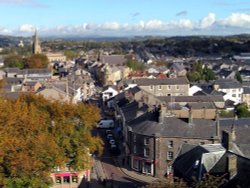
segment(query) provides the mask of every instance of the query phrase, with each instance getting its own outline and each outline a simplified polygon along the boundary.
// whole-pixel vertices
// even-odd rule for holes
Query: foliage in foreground
[[[178,177],[162,179],[154,182],[149,185],[148,185],[144,188],[187,188],[191,187],[196,188],[217,188],[221,186],[225,183],[226,183],[225,176],[218,177],[210,175],[211,174],[205,174],[202,180],[200,181],[194,180],[192,184],[193,185],[189,185],[181,179],[177,178]]]
[[[101,149],[103,144],[100,138],[91,136],[91,131],[95,122],[99,120],[99,113],[98,109],[90,105],[79,104],[75,105],[66,103],[52,102],[45,100],[43,97],[30,95],[21,97],[15,101],[0,99],[0,185],[4,185],[4,187],[40,187],[45,188],[49,186],[51,182],[49,176],[52,169],[58,166],[64,166],[66,162],[73,170],[82,170],[90,167],[88,161],[90,161],[89,153],[97,151],[101,153]]]

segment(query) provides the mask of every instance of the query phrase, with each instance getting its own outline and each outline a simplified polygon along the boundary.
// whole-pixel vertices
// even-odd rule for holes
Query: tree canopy
[[[101,154],[103,143],[99,137],[94,137],[90,134],[95,122],[99,120],[99,112],[97,108],[91,105],[80,104],[60,103],[58,101],[52,102],[47,100],[40,96],[30,95],[25,95],[14,101],[4,99],[0,99],[0,162],[0,185],[7,187],[39,187],[44,188],[49,187],[51,181],[49,177],[52,169],[56,167],[62,167],[67,163],[72,170],[81,170],[90,168],[90,153],[97,151]]]
[[[133,70],[138,71],[136,70],[141,70],[141,71],[145,69],[144,65],[141,63],[135,60],[129,59],[127,62],[127,66]]]
[[[203,62],[201,61],[199,61],[195,63],[194,64],[191,71],[189,72],[188,72],[187,76],[189,80],[189,81],[194,82],[202,80],[206,80],[207,82],[211,80],[215,80],[216,78],[216,76],[212,69],[208,68],[205,64],[205,66],[203,66]]]
[[[4,60],[4,66],[7,67],[16,67],[22,69],[24,66],[24,64],[21,56],[13,54],[11,54],[7,56]]]
[[[68,60],[71,60],[78,57],[78,53],[72,50],[68,50],[64,52],[64,54]]]
[[[33,69],[34,68],[48,68],[49,62],[49,61],[46,55],[40,54],[34,54],[27,58],[26,63],[26,67],[29,68]]]
[[[240,118],[245,117],[250,117],[250,114],[247,104],[240,104],[235,107],[235,111],[236,115]]]

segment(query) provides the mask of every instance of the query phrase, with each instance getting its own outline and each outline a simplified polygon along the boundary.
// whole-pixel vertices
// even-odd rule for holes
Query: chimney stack
[[[227,150],[232,151],[233,146],[232,137],[231,133],[228,132],[223,130],[222,133],[222,144],[226,149]]]
[[[237,156],[234,154],[228,154],[227,159],[227,169],[229,181],[231,179],[236,175],[237,175]]]
[[[189,112],[188,121],[188,125],[191,126],[193,125],[193,115],[191,107],[190,106]]]
[[[160,124],[163,124],[164,120],[164,119],[166,116],[166,111],[167,109],[165,104],[161,104],[160,108],[159,121]]]
[[[220,138],[220,119],[218,110],[216,108],[216,137],[219,138]]]

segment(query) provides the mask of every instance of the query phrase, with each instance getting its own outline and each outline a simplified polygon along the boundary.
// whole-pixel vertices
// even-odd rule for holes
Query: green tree
[[[236,114],[239,118],[246,117],[250,117],[250,114],[247,104],[240,104],[236,106],[235,110]]]
[[[5,58],[4,62],[4,66],[7,67],[16,67],[22,69],[24,66],[23,61],[21,56],[12,54],[10,55],[9,55]]]
[[[205,66],[202,72],[203,76],[203,77],[207,82],[211,80],[215,80],[216,78],[215,74],[212,69],[211,69],[206,66]]]
[[[48,68],[49,64],[49,61],[46,55],[40,54],[35,54],[33,55],[32,55],[29,57],[28,58],[26,61],[25,67],[26,66],[28,68],[34,69],[35,68]]]
[[[235,75],[235,79],[241,83],[243,83],[243,81],[240,73],[237,71]]]
[[[145,69],[144,64],[141,63],[135,60],[128,60],[127,62],[127,66],[133,70],[137,71],[138,70],[143,71]]]
[[[188,72],[187,74],[187,78],[190,80],[188,81],[195,82],[201,80],[202,77],[200,73],[196,71],[192,71],[194,72]]]
[[[72,60],[78,57],[78,53],[72,50],[68,50],[64,52],[64,54],[68,60]]]

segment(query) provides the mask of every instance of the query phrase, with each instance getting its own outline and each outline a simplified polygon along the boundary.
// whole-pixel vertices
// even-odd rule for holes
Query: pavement
[[[113,159],[117,167],[119,167],[122,172],[126,175],[130,177],[132,179],[139,181],[148,183],[148,184],[153,182],[153,181],[157,180],[157,178],[147,175],[142,174],[135,171],[134,171],[128,167],[122,164],[122,159],[123,161],[122,157],[118,157]]]

